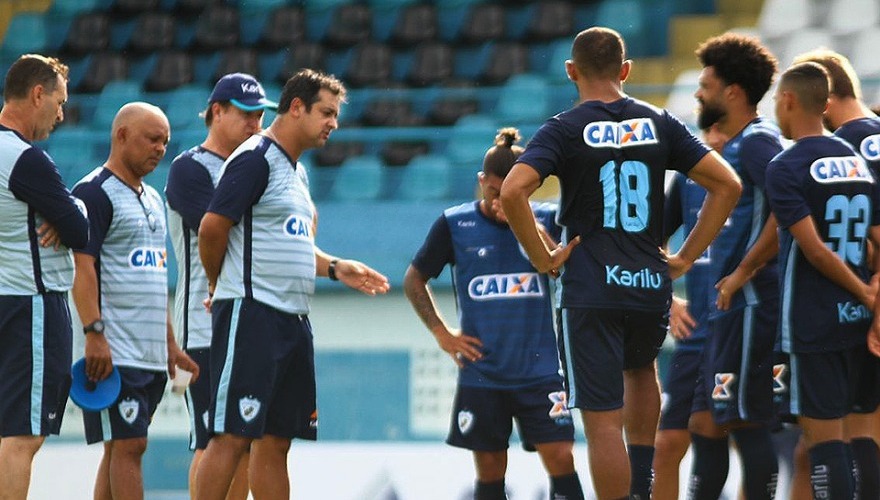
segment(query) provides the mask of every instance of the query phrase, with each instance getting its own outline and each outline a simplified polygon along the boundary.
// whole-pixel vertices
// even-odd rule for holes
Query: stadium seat
[[[484,84],[491,85],[497,85],[506,81],[512,76],[518,74],[527,72],[529,69],[529,54],[527,49],[524,45],[514,42],[490,43],[488,54],[484,64],[478,76],[479,81]]]
[[[453,49],[447,44],[440,42],[425,42],[416,47],[405,78],[406,82],[414,86],[421,87],[444,83],[453,78],[455,62]]]
[[[665,108],[684,122],[692,125],[696,123],[696,118],[695,111],[697,106],[697,102],[694,95],[699,85],[699,80],[700,70],[686,70],[679,74],[674,83],[666,103]]]
[[[420,126],[424,124],[423,118],[415,113],[411,102],[407,100],[402,100],[393,96],[389,96],[371,100],[364,109],[361,115],[361,122],[367,126],[400,127],[405,127]]]
[[[288,0],[243,0],[238,2],[239,8],[242,15],[251,15],[269,12],[278,9],[282,9],[289,4]]]
[[[239,28],[239,13],[235,7],[219,4],[207,6],[199,16],[196,23],[195,33],[192,43],[194,48],[211,51],[232,48],[238,44],[240,35]]]
[[[598,5],[596,24],[600,26],[605,26],[617,30],[625,40],[628,56],[642,56],[648,49],[647,43],[648,29],[646,15],[647,7],[638,0],[604,0]],[[655,25],[652,29],[658,29]]]
[[[224,75],[230,73],[241,72],[250,74],[260,80],[260,70],[258,57],[256,51],[248,48],[232,48],[224,51],[220,54],[220,59],[213,75],[213,80],[217,81]]]
[[[194,63],[192,58],[188,53],[177,50],[171,50],[158,54],[148,77],[147,77],[144,85],[146,90],[162,92],[177,88],[192,83],[195,79]]]
[[[851,55],[851,62],[853,66],[860,78],[867,79],[880,77],[880,58],[877,57],[877,47],[880,47],[880,27],[875,26],[862,31],[855,38]],[[871,103],[879,101],[865,101]]]
[[[835,35],[846,35],[874,27],[880,23],[880,4],[875,0],[833,0],[828,7],[827,16],[823,25]]]
[[[134,101],[143,101],[143,96],[140,87],[136,82],[125,80],[108,82],[98,95],[95,113],[91,125],[93,130],[109,133],[112,122],[118,110],[125,104]]]
[[[477,4],[472,7],[460,29],[458,35],[458,41],[463,43],[478,44],[494,40],[500,40],[505,36],[506,20],[504,6],[497,4]]]
[[[505,125],[519,125],[525,122],[541,122],[547,118],[550,98],[548,85],[544,79],[539,76],[531,74],[522,74],[511,77],[502,87],[494,113],[498,121]]]
[[[339,168],[329,196],[335,200],[359,201],[380,199],[383,191],[383,172],[385,168],[377,157],[370,155],[364,155],[347,158]]]
[[[479,110],[479,101],[474,97],[454,96],[442,97],[434,100],[428,112],[427,117],[429,123],[433,125],[444,126],[450,126],[454,124],[461,118],[465,116],[477,113]]]
[[[364,154],[365,147],[362,142],[354,141],[341,141],[333,140],[326,143],[324,147],[316,150],[313,159],[316,166],[321,167],[330,167],[339,166],[348,158]]]
[[[36,13],[18,13],[12,19],[7,28],[0,47],[0,58],[16,60],[20,55],[30,53],[42,53],[48,44],[48,34],[44,15]]]
[[[453,126],[446,150],[446,155],[451,164],[450,195],[456,198],[464,198],[473,196],[476,182],[476,174],[482,167],[482,161],[486,151],[493,143],[498,127],[494,119],[484,115],[470,115],[462,118]]]
[[[390,37],[389,42],[397,46],[410,47],[423,42],[434,40],[438,37],[439,31],[436,6],[428,4],[412,4],[402,8],[397,17]]]
[[[391,167],[405,166],[416,156],[428,154],[430,146],[427,142],[421,141],[391,141],[382,145],[382,147],[379,153],[382,160],[385,165]]]
[[[805,28],[784,37],[781,41],[781,48],[775,52],[779,61],[780,67],[784,68],[788,67],[796,56],[820,47],[833,47],[833,38],[830,32],[824,29],[812,28]]]
[[[540,68],[535,68],[541,70],[541,74],[545,76],[550,83],[567,83],[569,80],[565,68],[565,61],[571,58],[571,51],[572,41],[568,39],[554,41],[549,48],[548,52],[548,58]]]
[[[333,12],[332,20],[323,38],[324,43],[330,48],[346,48],[368,42],[372,35],[372,12],[369,6],[361,4],[347,4],[338,6]]]
[[[53,0],[52,4],[49,9],[48,14],[52,16],[68,17],[72,17],[78,14],[94,10],[96,10],[104,0]]]
[[[810,26],[812,19],[812,0],[766,0],[760,12],[757,24],[763,37],[770,39],[779,38]]]
[[[200,129],[204,124],[203,118],[198,115],[207,108],[207,101],[210,95],[210,91],[207,87],[199,85],[188,85],[177,88],[169,92],[170,96],[165,111],[167,116],[172,130],[173,135],[179,130],[192,129]]]
[[[301,0],[307,11],[315,12],[325,10],[331,10],[343,5],[348,4],[351,0]]]
[[[293,75],[301,69],[305,68],[309,68],[317,70],[326,70],[325,53],[324,49],[321,44],[313,42],[301,42],[291,47],[285,51],[283,62],[280,66],[274,80],[282,85]]]
[[[385,85],[391,80],[392,68],[392,56],[390,48],[386,45],[380,43],[369,42],[360,44],[352,49],[348,64],[342,75],[347,84],[353,87],[376,86]]]
[[[427,200],[437,200],[446,198],[449,194],[450,180],[450,164],[448,159],[440,155],[422,155],[416,157],[404,168],[395,197],[399,199],[416,201]]]
[[[285,6],[273,10],[269,15],[258,41],[258,45],[265,49],[278,49],[294,45],[300,43],[306,39],[306,33],[305,12],[301,8],[293,6]]]
[[[158,12],[147,12],[140,15],[137,19],[131,36],[128,43],[128,49],[138,54],[150,53],[170,49],[174,46],[176,25],[174,17],[168,13]]]
[[[159,7],[159,0],[113,0],[109,10],[124,15],[130,15],[157,10]]]
[[[84,76],[77,87],[77,91],[87,93],[91,93],[100,92],[109,82],[126,79],[128,76],[128,62],[123,54],[112,52],[103,52],[89,56],[89,62]]]
[[[396,8],[408,6],[414,4],[420,0],[366,0],[366,3],[373,8],[383,9]]]
[[[523,40],[530,42],[542,42],[570,36],[574,29],[574,9],[572,4],[564,0],[552,0],[535,4],[526,10],[530,13]]]
[[[109,17],[105,14],[100,12],[86,12],[76,16],[71,24],[61,48],[61,52],[75,56],[79,56],[108,49],[110,45],[111,34]]]
[[[65,125],[51,134],[47,140],[46,149],[58,168],[66,185],[70,188],[82,175],[76,176],[86,169],[90,170],[96,167],[100,160],[96,158],[93,143],[96,134],[87,128],[69,126]]]

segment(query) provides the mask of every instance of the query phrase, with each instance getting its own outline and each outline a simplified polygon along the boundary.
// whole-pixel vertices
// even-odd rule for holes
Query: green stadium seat
[[[518,125],[528,122],[541,122],[547,118],[550,99],[550,94],[548,84],[542,77],[532,74],[522,74],[513,76],[503,85],[494,111],[497,120],[505,126],[512,125]]]
[[[112,81],[105,86],[98,95],[96,108],[92,123],[92,129],[109,135],[112,122],[118,110],[125,104],[129,102],[143,100],[143,95],[139,84],[132,81],[123,80],[121,81]]]
[[[371,155],[364,155],[349,158],[343,162],[338,171],[329,196],[335,200],[374,200],[382,197],[384,184],[383,180],[385,168],[378,157]]]
[[[37,13],[18,13],[12,19],[3,38],[0,48],[0,56],[7,58],[16,58],[22,54],[43,52],[48,44],[48,32],[44,15]]]
[[[449,161],[445,156],[437,155],[421,155],[412,159],[408,165],[404,167],[396,193],[396,198],[403,200],[437,200],[446,198],[449,194],[451,168]]]

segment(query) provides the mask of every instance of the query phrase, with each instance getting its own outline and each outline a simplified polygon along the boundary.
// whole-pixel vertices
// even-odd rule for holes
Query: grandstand
[[[665,106],[692,124],[698,64],[692,53],[701,40],[730,29],[761,36],[786,66],[796,53],[824,44],[849,56],[863,80],[866,102],[880,102],[880,61],[873,52],[880,40],[880,4],[875,0],[323,0],[0,0],[0,72],[27,51],[56,55],[71,67],[70,96],[65,121],[44,144],[69,186],[105,159],[109,151],[109,124],[121,103],[142,99],[163,108],[173,129],[167,157],[147,181],[161,190],[173,156],[203,139],[206,128],[198,116],[216,79],[226,72],[245,71],[260,77],[270,99],[277,99],[285,79],[301,67],[314,67],[338,75],[351,90],[337,129],[325,148],[304,155],[321,221],[317,237],[320,247],[367,262],[388,275],[399,289],[407,265],[430,225],[445,206],[473,199],[482,156],[500,126],[516,125],[527,140],[547,116],[570,107],[577,95],[562,70],[574,34],[587,26],[604,25],[619,30],[636,64],[626,88],[631,95]],[[340,285],[321,279],[315,303],[316,342],[323,438],[342,441],[439,442],[445,434],[455,372],[422,329],[399,290],[380,301],[350,301]],[[147,487],[156,490],[185,490],[185,409],[179,401],[159,410],[160,439],[145,459]],[[81,441],[77,411],[69,407],[64,436],[72,442]],[[438,297],[449,317],[453,310],[448,274],[439,279]],[[538,194],[552,200],[558,192],[552,179]],[[772,103],[760,107],[772,117]],[[470,469],[460,481],[470,483]]]

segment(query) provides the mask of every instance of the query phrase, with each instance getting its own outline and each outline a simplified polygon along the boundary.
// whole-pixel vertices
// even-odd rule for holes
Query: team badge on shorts
[[[726,401],[733,398],[733,385],[736,379],[736,374],[732,373],[715,373],[715,386],[712,393],[712,399],[719,401]]]
[[[458,425],[459,429],[462,434],[466,434],[470,431],[473,426],[474,420],[474,415],[469,411],[463,410],[458,413]]]
[[[786,364],[777,364],[773,366],[773,394],[784,394],[788,391],[788,387],[785,381],[785,377],[787,373],[788,369]]]
[[[131,424],[136,420],[139,412],[139,403],[131,398],[127,398],[118,404],[118,409],[121,417],[126,423]]]
[[[567,405],[567,395],[565,391],[556,391],[548,394],[548,398],[551,402],[552,406],[549,412],[549,417],[554,420],[567,419],[571,417],[571,412]]]
[[[239,408],[242,419],[247,423],[251,422],[256,417],[260,410],[261,405],[260,401],[253,397],[248,396],[240,399],[239,402]]]

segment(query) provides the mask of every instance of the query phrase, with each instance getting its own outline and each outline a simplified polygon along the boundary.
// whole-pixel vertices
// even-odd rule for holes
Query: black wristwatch
[[[338,278],[336,274],[336,264],[338,263],[339,259],[334,259],[329,263],[327,273],[328,273],[328,277],[329,279],[334,281],[338,281]]]
[[[83,327],[83,333],[86,334],[90,332],[94,332],[99,334],[103,334],[105,327],[104,322],[100,319],[99,319]]]

